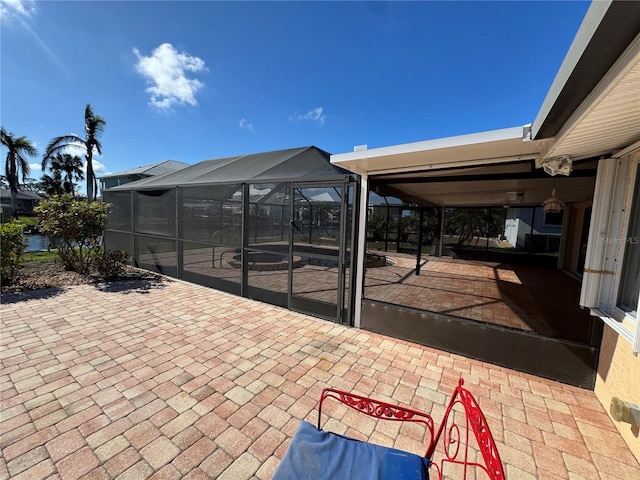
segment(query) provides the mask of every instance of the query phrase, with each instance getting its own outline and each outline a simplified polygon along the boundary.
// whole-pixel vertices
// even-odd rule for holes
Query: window
[[[638,302],[640,293],[640,178],[640,169],[636,169],[635,184],[633,187],[634,191],[629,216],[627,235],[620,239],[621,246],[624,253],[617,299],[617,307],[633,317],[637,319]]]
[[[600,317],[606,324],[631,343],[633,353],[640,353],[640,318],[638,311],[640,294],[640,151],[620,158],[603,159],[599,161],[584,269],[580,305],[590,308],[592,314]]]
[[[564,210],[562,211],[557,213],[545,212],[544,223],[544,225],[549,226],[561,226],[563,223]]]

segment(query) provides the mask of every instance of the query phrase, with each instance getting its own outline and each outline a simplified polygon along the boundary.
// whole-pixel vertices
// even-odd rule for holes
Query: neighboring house
[[[161,162],[134,168],[100,177],[101,187],[102,190],[128,183],[152,176],[157,176],[178,171],[190,165],[183,162],[170,160],[166,160]]]
[[[558,198],[566,203],[557,269],[580,276],[580,298],[571,297],[574,305],[590,309],[589,339],[582,346],[557,339],[538,341],[523,331],[517,336],[508,330],[455,321],[452,316],[420,315],[407,309],[366,299],[362,267],[358,269],[355,304],[360,306],[353,320],[356,326],[435,346],[525,371],[547,368],[551,369],[537,374],[559,378],[565,373],[572,375],[586,366],[596,374],[593,383],[582,383],[593,390],[608,413],[614,397],[640,406],[640,316],[638,312],[640,294],[640,2],[593,1],[534,122],[519,129],[503,130],[332,155],[331,162],[361,175],[363,198],[368,190],[382,189],[387,185],[426,205],[453,206],[497,206],[509,202],[509,192],[523,192],[522,204],[529,206],[540,205],[555,187]],[[549,308],[567,298],[558,290],[562,284],[547,285],[552,271],[533,287],[547,294],[531,308]],[[612,420],[636,457],[640,460],[639,426]],[[360,237],[358,251],[364,251],[365,239]],[[483,278],[475,286],[488,283]]]
[[[33,209],[37,206],[42,199],[40,195],[34,192],[21,190],[17,192],[17,214],[29,214],[33,213]],[[4,222],[11,218],[11,193],[10,189],[0,188],[0,202],[2,210],[2,222]]]
[[[532,252],[558,252],[560,244],[563,219],[563,213],[545,213],[541,207],[534,208],[509,208],[506,213],[504,236],[506,240],[517,250],[526,250]]]

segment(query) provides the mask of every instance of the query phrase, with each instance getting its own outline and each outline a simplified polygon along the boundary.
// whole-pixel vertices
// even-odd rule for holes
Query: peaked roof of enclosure
[[[184,168],[189,166],[189,164],[182,162],[171,160],[166,160],[133,168],[118,172],[113,173],[99,177],[102,180],[116,177],[137,175],[148,176],[155,176],[167,174]]]
[[[151,189],[178,186],[231,183],[264,182],[278,182],[291,180],[304,181],[329,179],[349,175],[348,171],[330,164],[330,154],[314,146],[303,147],[208,160],[169,174],[144,179],[108,189],[110,191],[136,189]]]

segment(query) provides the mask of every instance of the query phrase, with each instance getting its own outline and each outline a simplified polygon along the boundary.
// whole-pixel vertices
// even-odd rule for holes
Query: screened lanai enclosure
[[[371,176],[366,179],[330,163],[328,154],[314,146],[205,161],[175,172],[104,190],[103,200],[113,205],[105,234],[105,249],[128,251],[134,265],[156,272],[333,321],[424,344],[580,386],[589,386],[593,382],[601,329],[586,310],[579,310],[578,301],[595,179],[595,161],[577,162],[570,177],[550,178],[528,159],[461,169],[446,169]],[[545,212],[540,206],[554,191],[566,206],[559,212]]]
[[[315,147],[306,147],[204,161],[176,172],[131,183],[104,191],[104,201],[113,205],[105,234],[105,249],[124,250],[130,254],[133,264],[142,268],[246,297],[322,317],[339,323],[350,324],[353,309],[352,286],[355,259],[353,234],[358,192],[356,176],[329,163],[329,154]]]
[[[465,168],[448,168],[369,175],[365,248],[368,254],[386,258],[384,268],[364,264],[360,327],[583,387],[593,388],[602,328],[600,323],[578,304],[585,257],[597,163],[588,159],[574,163],[571,176],[551,177],[527,159]],[[554,194],[563,207],[558,210],[545,210],[542,206]],[[387,168],[393,161],[386,157],[380,168]],[[362,161],[370,167],[375,160],[367,159]]]

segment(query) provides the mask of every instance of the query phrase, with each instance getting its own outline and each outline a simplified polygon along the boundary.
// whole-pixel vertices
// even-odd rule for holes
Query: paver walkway
[[[448,397],[461,374],[486,414],[510,479],[640,479],[640,467],[593,393],[369,332],[348,328],[267,305],[179,281],[155,284],[129,283],[99,287],[87,285],[2,298],[0,349],[1,435],[0,478],[28,479],[125,478],[177,478],[270,479],[301,419],[313,419],[320,390],[328,385],[430,412],[438,422]],[[330,422],[341,433],[422,453],[423,446],[404,435],[403,429],[383,428],[374,432],[375,422],[361,422],[346,414],[343,426]]]

